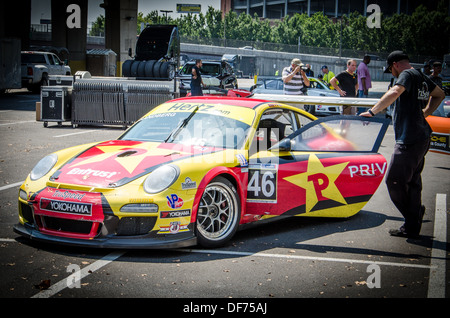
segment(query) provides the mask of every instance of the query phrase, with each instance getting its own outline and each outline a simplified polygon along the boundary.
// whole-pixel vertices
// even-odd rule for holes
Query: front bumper
[[[19,195],[19,223],[14,226],[14,232],[33,240],[76,246],[83,246],[87,247],[137,249],[182,247],[196,245],[195,224],[190,222],[190,212],[182,216],[164,215],[161,220],[160,213],[128,213],[119,216],[113,213],[111,205],[102,193],[67,190],[56,190],[48,187],[31,196],[26,202],[24,192]]]
[[[319,105],[318,107],[317,105],[315,111],[316,115],[339,115],[342,113],[341,108],[340,106],[327,106]]]
[[[46,242],[79,247],[108,248],[115,249],[149,249],[172,248],[179,248],[197,245],[197,240],[192,231],[185,233],[181,233],[174,235],[162,237],[150,237],[147,235],[128,237],[119,237],[113,236],[90,239],[89,240],[83,239],[70,238],[59,236],[48,235],[43,233],[38,230],[34,226],[27,223],[23,224],[19,223],[13,227],[14,232],[31,240]]]

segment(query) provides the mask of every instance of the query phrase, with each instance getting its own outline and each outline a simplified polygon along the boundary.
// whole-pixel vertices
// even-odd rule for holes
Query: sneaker
[[[399,237],[412,238],[418,238],[419,236],[419,234],[411,234],[407,233],[404,227],[403,226],[398,229],[391,229],[389,232],[390,235],[393,236]]]

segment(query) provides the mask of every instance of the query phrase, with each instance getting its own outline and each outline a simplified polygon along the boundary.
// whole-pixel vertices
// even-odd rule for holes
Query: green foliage
[[[213,39],[224,39],[224,31],[226,40],[236,40],[266,42],[297,45],[299,38],[302,46],[338,48],[357,50],[371,52],[388,52],[398,49],[404,50],[411,55],[443,56],[449,50],[450,18],[447,14],[448,10],[444,1],[440,1],[437,11],[429,11],[423,6],[419,6],[411,16],[403,14],[395,14],[389,17],[381,16],[381,28],[368,28],[367,23],[367,18],[356,12],[344,16],[340,19],[331,19],[319,12],[309,17],[305,14],[295,14],[279,20],[268,20],[242,13],[238,15],[231,11],[226,14],[224,20],[220,10],[209,7],[206,14],[187,14],[175,20],[158,15],[158,11],[150,12],[145,18],[141,12],[138,16],[138,31],[141,23],[158,24],[178,24],[181,35],[197,39],[197,43],[209,43]]]
[[[105,17],[102,15],[101,15],[97,17],[96,21],[92,23],[92,26],[90,32],[89,30],[89,35],[92,36],[104,36],[105,34]]]

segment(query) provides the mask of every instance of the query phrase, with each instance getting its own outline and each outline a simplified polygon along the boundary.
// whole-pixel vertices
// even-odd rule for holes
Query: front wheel
[[[241,212],[240,199],[233,184],[225,178],[221,177],[217,177],[206,187],[202,196],[197,214],[196,231],[198,242],[201,246],[208,247],[218,247],[223,245],[230,240],[237,230],[239,224]]]

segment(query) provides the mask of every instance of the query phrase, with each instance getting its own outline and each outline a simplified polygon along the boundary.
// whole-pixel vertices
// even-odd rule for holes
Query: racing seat
[[[271,146],[275,144],[281,140],[285,137],[285,131],[286,125],[273,119],[262,119],[258,127],[256,135],[260,137],[260,139],[262,135],[262,139],[255,140],[257,147],[257,151],[263,151],[268,150]]]

